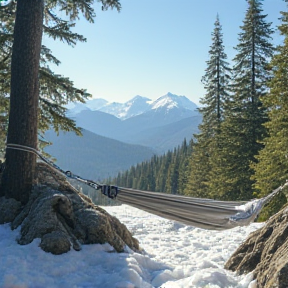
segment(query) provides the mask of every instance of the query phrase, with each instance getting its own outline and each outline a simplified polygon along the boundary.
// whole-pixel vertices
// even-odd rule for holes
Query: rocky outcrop
[[[264,227],[250,234],[246,241],[238,248],[225,265],[225,268],[234,271],[236,271],[241,274],[254,271],[254,276],[257,281],[257,288],[288,288],[288,205],[279,212],[269,219]]]
[[[103,209],[93,204],[92,200],[78,191],[66,181],[66,178],[57,171],[42,163],[37,165],[37,177],[34,188],[30,196],[29,202],[22,208],[19,202],[10,199],[0,198],[0,209],[9,203],[9,207],[14,207],[6,216],[0,216],[1,223],[10,222],[13,230],[21,225],[21,232],[17,243],[24,245],[30,243],[36,238],[41,238],[40,246],[44,251],[56,254],[61,254],[69,251],[72,247],[76,250],[81,250],[82,244],[109,243],[118,252],[123,252],[126,245],[135,251],[139,251],[139,246],[138,242],[118,219],[110,215]]]

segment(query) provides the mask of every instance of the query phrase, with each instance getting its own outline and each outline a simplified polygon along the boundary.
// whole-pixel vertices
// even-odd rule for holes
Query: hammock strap
[[[24,145],[7,143],[6,146],[7,149],[12,149],[32,153],[39,157],[42,161],[49,165],[53,169],[58,171],[66,176],[66,177],[74,179],[87,185],[97,190],[101,189],[103,185],[101,185],[94,181],[86,179],[74,174],[70,171],[66,171],[62,169],[57,165],[53,162],[42,155],[37,149],[26,146]],[[5,165],[4,168],[5,170]]]

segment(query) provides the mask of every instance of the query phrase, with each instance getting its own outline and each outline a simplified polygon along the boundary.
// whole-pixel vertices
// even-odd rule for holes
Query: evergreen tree
[[[220,133],[220,126],[224,116],[225,107],[229,94],[230,69],[227,60],[227,56],[224,51],[222,28],[219,21],[219,17],[217,14],[214,31],[212,33],[212,44],[209,51],[210,58],[207,62],[207,67],[205,71],[205,74],[202,79],[206,92],[205,96],[199,102],[204,106],[198,110],[202,113],[203,118],[202,122],[199,126],[200,134],[194,135],[197,141],[196,142],[190,160],[191,171],[188,178],[188,183],[186,187],[185,194],[200,197],[207,197],[209,193],[209,189],[208,185],[209,181],[210,165],[210,157],[211,153],[210,149],[211,141],[214,141],[215,135]]]
[[[83,102],[89,95],[85,90],[74,87],[73,82],[66,77],[53,73],[49,67],[49,63],[59,65],[60,61],[53,55],[50,49],[42,45],[41,50],[39,73],[39,107],[41,111],[39,115],[40,120],[38,128],[44,131],[52,126],[56,131],[63,130],[73,130],[80,135],[80,130],[75,127],[75,122],[65,116],[66,109],[62,106],[71,101],[78,101]],[[10,93],[11,61],[13,38],[13,34],[15,22],[16,3],[12,2],[8,7],[0,9],[0,18],[2,23],[0,27],[0,73],[2,81],[0,88],[0,96],[8,101],[9,91]],[[48,37],[65,42],[69,45],[74,45],[79,41],[83,42],[87,40],[83,36],[71,31],[75,23],[69,23],[57,17],[53,11],[55,4],[48,2],[44,8],[44,18],[43,31]]]
[[[168,169],[167,174],[165,186],[165,192],[171,194],[177,194],[178,188],[179,171],[180,157],[179,152],[180,154],[180,149],[178,146],[178,149],[175,148],[173,153],[171,162]]]
[[[168,174],[169,167],[171,163],[172,159],[172,151],[169,150],[164,156],[161,160],[161,165],[157,175],[156,182],[155,190],[158,192],[165,192],[166,190],[166,181]]]
[[[205,71],[205,74],[202,78],[202,82],[206,91],[205,96],[199,100],[203,107],[199,108],[203,118],[202,124],[199,127],[201,132],[198,136],[198,138],[211,139],[220,129],[220,125],[223,119],[224,115],[226,102],[229,98],[229,92],[230,74],[231,70],[227,61],[227,56],[224,50],[222,28],[218,14],[214,25],[215,27],[212,33],[212,44],[209,51],[210,58],[207,62],[207,67]]]
[[[190,175],[191,171],[189,165],[189,158],[192,153],[194,145],[194,143],[193,139],[187,144],[186,140],[185,138],[181,147],[180,158],[179,170],[178,185],[178,189],[177,193],[180,194],[184,195],[184,193],[188,180],[188,175]]]
[[[248,0],[248,7],[245,18],[241,27],[242,31],[239,35],[239,43],[236,47],[237,54],[234,59],[235,64],[233,68],[234,81],[232,87],[233,100],[229,101],[229,105],[226,110],[225,119],[221,126],[221,134],[217,135],[218,140],[218,144],[214,151],[212,161],[210,189],[217,195],[224,199],[250,199],[252,196],[252,187],[253,181],[250,179],[254,172],[250,165],[251,162],[256,162],[255,157],[263,146],[259,141],[262,140],[266,132],[263,124],[267,119],[266,111],[261,103],[267,93],[267,81],[271,78],[271,74],[268,70],[268,61],[272,57],[274,50],[270,42],[272,33],[271,24],[265,21],[266,15],[262,14],[262,0]]]
[[[288,21],[288,11],[280,13],[283,15],[281,16],[282,23],[278,28],[283,36],[285,37],[283,45],[277,47],[277,52],[273,57],[270,66],[274,76],[269,83],[270,91],[267,97],[263,97],[263,102],[268,111],[269,121],[264,125],[268,130],[268,135],[262,142],[264,147],[256,158],[259,162],[252,166],[255,170],[255,174],[253,178],[256,182],[254,186],[259,196],[264,196],[271,192],[274,189],[283,184],[287,180],[288,166],[288,155],[287,151],[288,143],[288,93],[287,89],[288,77]],[[278,204],[274,202],[274,208],[272,213],[278,210],[283,204],[283,196],[281,201]]]
[[[37,116],[39,91],[38,80],[38,76],[41,46],[44,0],[19,0],[17,6],[16,19],[14,33],[14,40],[11,65],[11,82],[10,105],[9,121],[7,143],[19,144],[36,149],[38,132],[37,125],[38,120]],[[1,182],[1,195],[7,198],[13,198],[23,203],[27,203],[29,199],[29,195],[32,187],[36,162],[36,154],[8,149],[6,155],[5,167]]]
[[[69,29],[74,25],[69,22],[60,19],[51,10],[58,9],[65,11],[72,21],[78,18],[82,12],[86,19],[92,22],[95,15],[92,5],[94,0],[76,0],[56,1],[32,0],[18,0],[16,10],[16,18],[13,38],[13,42],[11,66],[11,83],[9,121],[7,142],[26,146],[37,149],[38,121],[39,82],[39,69],[41,48],[42,30],[49,34],[49,26],[43,28],[43,24],[48,24],[54,21],[65,30],[67,31],[65,39],[69,39]],[[5,169],[2,176],[0,196],[4,195],[8,198],[13,198],[27,204],[32,187],[36,162],[36,156],[32,153],[28,153],[23,151],[8,149],[6,153]],[[102,0],[103,8],[114,7],[121,9],[118,0]],[[51,19],[44,23],[43,22],[46,11]],[[50,109],[50,113],[54,113],[53,104]],[[57,33],[57,28],[54,32],[54,37]],[[9,71],[6,66],[7,73]]]

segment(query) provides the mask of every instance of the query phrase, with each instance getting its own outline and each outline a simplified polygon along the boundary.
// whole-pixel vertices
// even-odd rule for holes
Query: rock
[[[66,234],[60,231],[54,231],[52,232],[44,235],[41,240],[40,247],[46,252],[50,252],[53,254],[58,255],[69,251],[70,249],[71,243],[68,238]]]
[[[0,224],[9,223],[13,221],[19,213],[21,210],[21,202],[19,202],[12,198],[8,199],[4,198],[6,197],[1,197],[0,200],[0,212],[1,210],[0,217]]]
[[[81,227],[77,227],[79,231],[84,231],[80,238],[82,243],[87,244],[98,243],[102,244],[107,243],[114,247],[117,252],[121,252],[124,251],[125,243],[116,232],[117,231],[112,230],[111,222],[111,218],[104,214],[99,211],[92,209],[81,209],[81,211],[78,211],[76,218],[77,218],[77,223],[76,225]]]
[[[37,189],[33,189],[30,195],[28,203],[22,208],[21,213],[19,213],[11,224],[11,226],[12,230],[13,230],[19,227],[24,220],[28,215],[30,211],[31,207],[33,203],[41,193],[41,191],[40,187],[37,187]]]
[[[254,276],[257,280],[257,288],[276,288],[274,287],[283,288],[288,288],[288,257],[287,259],[288,251],[288,206],[285,206],[282,210],[269,219],[264,227],[250,234],[246,241],[238,248],[225,265],[225,268],[237,272],[241,274],[250,272],[254,270]]]
[[[70,202],[64,194],[60,194],[59,191],[51,189],[46,187],[46,189],[40,189],[42,190],[38,198],[31,205],[29,213],[22,223],[21,228],[21,236],[17,243],[24,245],[32,242],[36,238],[41,238],[46,234],[56,231],[66,232],[65,224],[62,223],[57,214],[59,213],[59,206],[63,205],[63,202]],[[14,227],[14,223],[12,226]]]
[[[40,246],[43,250],[57,255],[68,252],[72,248],[78,251],[81,250],[81,245],[86,244],[100,244],[109,243],[118,252],[123,252],[126,245],[135,251],[139,251],[139,244],[137,239],[133,238],[127,227],[116,218],[112,216],[103,209],[93,204],[90,198],[79,192],[67,181],[65,177],[45,164],[42,163],[37,165],[37,170],[38,176],[35,181],[35,185],[28,202],[19,213],[19,206],[11,217],[7,218],[11,224],[12,230],[21,225],[21,231],[18,243],[22,245],[30,243],[36,238],[40,238],[41,242]],[[5,204],[8,200],[16,205],[13,199],[6,199]]]

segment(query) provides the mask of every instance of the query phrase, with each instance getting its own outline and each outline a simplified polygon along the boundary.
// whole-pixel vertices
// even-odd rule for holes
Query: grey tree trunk
[[[10,110],[7,143],[16,144],[37,148],[38,105],[39,93],[38,75],[42,36],[43,20],[44,0],[18,0],[14,33],[14,40],[12,53],[11,76]],[[36,160],[36,156],[31,153],[17,150],[7,149],[6,154],[5,169],[2,176],[0,195],[20,201],[24,204],[28,202],[34,176]]]

